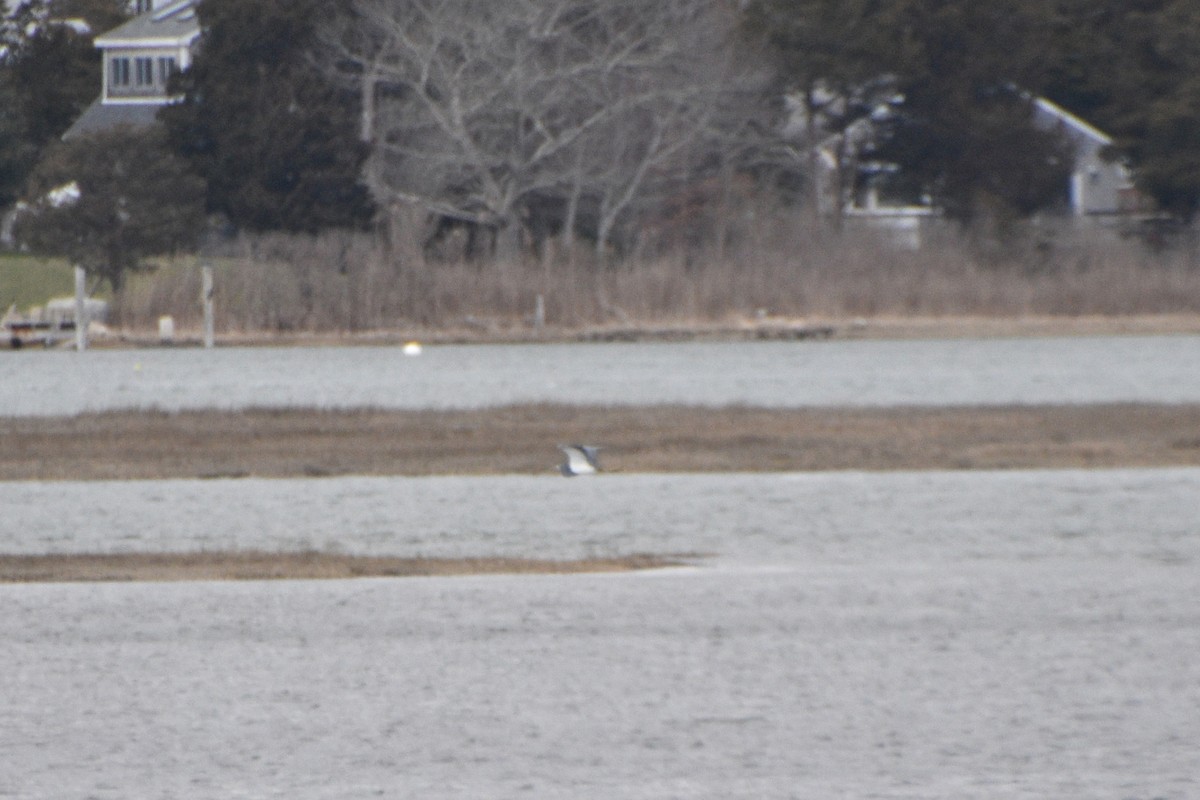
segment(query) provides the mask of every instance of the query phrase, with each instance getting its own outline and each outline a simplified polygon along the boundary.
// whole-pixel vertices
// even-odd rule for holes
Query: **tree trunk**
[[[502,263],[515,263],[521,259],[521,235],[520,225],[515,220],[511,220],[498,226],[495,235],[495,259]]]

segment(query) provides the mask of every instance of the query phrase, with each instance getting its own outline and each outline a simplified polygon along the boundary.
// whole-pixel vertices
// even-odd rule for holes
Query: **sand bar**
[[[418,558],[363,556],[314,552],[276,553],[256,551],[229,552],[18,555],[0,555],[0,583],[52,582],[228,580],[330,579],[498,574],[559,574],[631,571],[681,565],[681,558],[643,554],[572,560],[555,560],[520,558]]]

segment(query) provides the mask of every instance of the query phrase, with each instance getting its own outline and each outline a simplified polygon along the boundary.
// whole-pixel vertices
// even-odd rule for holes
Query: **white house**
[[[850,191],[857,181],[841,172],[849,168],[861,179],[865,168],[885,177],[888,171],[877,164],[859,164],[856,160],[862,144],[872,142],[876,134],[875,115],[868,115],[854,121],[845,130],[832,134],[816,145],[817,199],[823,213],[840,213],[847,222],[886,233],[898,245],[913,248],[920,246],[922,229],[940,214],[930,205],[901,205],[881,199],[877,186],[870,182],[858,192]],[[1073,148],[1074,161],[1065,194],[1068,199],[1066,211],[1075,220],[1104,223],[1114,222],[1151,211],[1145,198],[1135,189],[1129,169],[1122,162],[1107,157],[1113,140],[1105,133],[1049,100],[1038,97],[1031,100],[1036,127],[1062,134]],[[794,106],[786,134],[804,133],[806,129]]]
[[[1130,173],[1124,164],[1106,157],[1106,151],[1114,142],[1108,135],[1044,97],[1033,100],[1034,123],[1041,129],[1058,131],[1070,142],[1074,150],[1075,160],[1069,185],[1069,208],[1074,217],[1110,216],[1138,211],[1143,204],[1134,187]]]
[[[178,99],[169,95],[167,87],[171,75],[190,66],[193,49],[202,32],[195,11],[195,0],[173,0],[153,9],[150,0],[137,0],[136,9],[149,8],[124,24],[95,38],[94,45],[101,50],[103,67],[101,94],[64,135],[66,139],[122,125],[141,127],[152,124],[159,108]]]

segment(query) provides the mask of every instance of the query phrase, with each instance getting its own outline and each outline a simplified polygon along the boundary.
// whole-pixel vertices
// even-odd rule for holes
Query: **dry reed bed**
[[[0,418],[0,480],[66,480],[367,475],[494,474],[552,474],[559,459],[557,444],[581,440],[602,446],[602,462],[609,472],[766,471],[1029,468],[1200,465],[1200,405],[1130,405],[778,410],[757,408],[637,407],[588,407],[543,404],[463,411],[285,410],[94,413],[62,418]]]
[[[218,332],[328,332],[460,327],[491,328],[531,324],[538,295],[543,296],[546,325],[567,329],[606,324],[702,324],[755,317],[760,312],[786,317],[967,316],[995,317],[1166,314],[1200,314],[1200,259],[1186,247],[1171,253],[1154,252],[1134,242],[1101,234],[1099,239],[1064,237],[1050,245],[1026,240],[991,249],[961,236],[944,236],[918,251],[901,251],[864,232],[834,235],[778,215],[764,214],[730,248],[681,250],[604,265],[589,254],[550,254],[537,261],[488,263],[401,261],[381,255],[370,236],[332,233],[317,238],[269,236],[243,240],[217,264],[216,322]],[[184,329],[200,326],[199,267],[191,263],[132,280],[114,305],[114,322],[125,329],[153,329],[159,314],[171,314]]]
[[[682,565],[684,558],[643,554],[619,557],[560,560],[512,558],[417,558],[358,556],[333,553],[236,551],[232,552],[29,555],[0,555],[0,583],[41,582],[184,581],[240,580],[329,579],[500,574],[565,574],[631,571]]]

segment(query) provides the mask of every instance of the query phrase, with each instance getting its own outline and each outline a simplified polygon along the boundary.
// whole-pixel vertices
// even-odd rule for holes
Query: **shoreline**
[[[707,322],[683,321],[634,322],[570,327],[548,325],[538,330],[522,320],[476,320],[439,328],[407,327],[354,331],[271,332],[267,331],[227,331],[216,334],[216,347],[260,347],[401,346],[409,342],[436,345],[467,344],[558,344],[614,342],[760,341],[1000,338],[1127,335],[1177,335],[1200,334],[1200,314],[1166,314],[1130,315],[1039,315],[994,317],[982,315],[842,317],[750,317]],[[105,329],[92,337],[89,346],[98,348],[201,347],[202,332],[185,323],[171,342],[165,344],[154,330]],[[73,348],[73,338],[59,340],[55,347]]]

